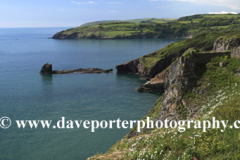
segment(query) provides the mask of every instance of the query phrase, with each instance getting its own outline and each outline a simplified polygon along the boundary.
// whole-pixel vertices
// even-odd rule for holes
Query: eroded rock
[[[163,92],[164,90],[164,75],[166,72],[166,70],[164,70],[164,71],[156,75],[154,78],[150,79],[151,80],[147,82],[139,87],[138,87],[137,91],[142,92],[147,92],[152,91]]]
[[[218,38],[215,42],[214,45],[213,50],[218,52],[231,51],[231,57],[235,57],[240,58],[240,35],[235,35],[231,36],[227,35],[228,36],[223,36]]]
[[[40,72],[42,74],[52,74],[53,70],[52,72],[52,64],[47,63],[43,65]]]
[[[113,69],[104,70],[102,69],[96,68],[92,68],[82,69],[82,68],[71,70],[61,70],[63,71],[56,70],[52,70],[52,64],[47,63],[43,65],[41,70],[40,73],[43,74],[62,74],[77,73],[108,73],[113,71]]]

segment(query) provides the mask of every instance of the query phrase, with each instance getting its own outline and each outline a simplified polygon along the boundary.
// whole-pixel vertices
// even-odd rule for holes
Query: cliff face
[[[63,32],[65,31],[62,31],[57,33],[51,38],[56,39],[77,39],[78,37],[78,33],[77,32],[69,34],[65,33]]]
[[[179,56],[184,52],[177,52],[167,55],[167,52],[163,49],[158,51],[157,51],[148,55],[147,55],[126,63],[118,65],[116,67],[118,73],[137,73],[140,78],[146,79],[150,79],[155,77],[156,75],[160,73],[165,69]],[[166,47],[168,48],[172,46],[170,45]]]
[[[188,92],[192,92],[194,89],[194,87],[201,86],[200,90],[196,90],[193,92],[197,92],[202,95],[206,90],[206,86],[202,86],[200,85],[198,80],[201,78],[201,74],[206,68],[206,63],[210,64],[212,58],[219,56],[229,56],[230,52],[203,53],[198,50],[193,48],[189,48],[183,55],[170,65],[164,75],[164,87],[165,91],[162,97],[161,109],[159,115],[157,119],[164,120],[166,119],[171,120],[178,120],[191,117],[189,116],[196,113],[202,108],[191,103],[187,103],[184,97]],[[227,67],[227,62],[220,62],[217,66],[223,67]],[[183,112],[187,113],[185,116]]]
[[[151,91],[164,92],[164,77],[167,70],[166,68],[165,70],[155,76],[154,78],[150,79],[150,81],[148,81],[144,84],[139,87],[138,87],[137,91],[142,92],[147,92]]]
[[[119,74],[120,73],[138,73],[139,69],[141,69],[140,62],[141,64],[141,58],[138,58],[138,59],[130,61],[130,62],[119,65],[116,66],[116,68]]]
[[[165,91],[162,97],[163,99],[161,107],[161,110],[158,119],[162,120],[162,121],[166,119],[171,120],[176,119],[174,120],[179,120],[180,118],[179,110],[184,106],[187,107],[186,104],[183,99],[183,96],[190,90],[195,86],[198,78],[195,73],[196,71],[197,59],[199,52],[198,50],[194,49],[188,49],[181,57],[171,64],[169,68],[167,70],[164,76],[164,85]]]
[[[222,52],[225,51],[230,50],[231,52],[231,57],[236,57],[240,58],[240,35],[236,35],[230,36],[226,35],[228,36],[224,36],[220,37],[215,41],[213,50],[216,51]]]
[[[238,35],[228,36],[213,39],[214,45],[214,52],[204,52],[195,48],[188,49],[165,69],[164,71],[157,75],[140,88],[148,90],[148,88],[154,87],[154,83],[162,83],[164,89],[164,93],[156,102],[154,106],[142,120],[146,122],[148,116],[152,121],[169,119],[169,121],[174,120],[189,120],[196,119],[200,120],[215,117],[218,119],[232,119],[233,122],[240,117],[239,110],[239,91],[240,59],[230,58],[230,56],[235,57],[234,53],[239,54],[238,50],[240,46],[237,39]],[[229,144],[236,143],[231,141],[235,135],[235,130],[230,129],[225,131],[227,136],[221,136],[224,134],[218,134],[215,129],[207,131],[207,133],[200,132],[195,129],[189,130],[180,134],[174,130],[171,131],[163,129],[152,129],[142,128],[140,133],[136,131],[135,126],[123,139],[116,144],[104,155],[110,159],[126,155],[127,159],[148,159],[152,153],[157,153],[155,159],[194,159],[195,156],[198,159],[212,159],[212,154],[210,149],[214,144],[217,136],[218,141],[225,140],[225,144]],[[220,153],[221,147],[220,150],[214,153],[214,157],[217,153],[220,160],[224,155],[229,155],[229,152],[233,153],[232,150],[224,149],[224,154]],[[205,145],[210,154],[203,158],[202,149]],[[146,59],[142,59],[137,64],[138,68],[134,71],[137,73],[140,64],[145,64]],[[176,135],[180,136],[176,139]],[[239,153],[238,149],[235,153]],[[236,136],[238,134],[236,129]],[[151,143],[146,144],[147,141]],[[234,144],[235,147],[238,143]],[[126,146],[126,144],[132,144]]]
[[[168,45],[164,48],[147,55],[141,57],[132,61],[116,66],[118,73],[124,73],[128,72],[132,73],[136,73],[138,74],[140,78],[146,79],[150,79],[155,77],[156,75],[160,73],[165,69],[174,61],[184,53],[188,48],[192,48],[194,47],[202,51],[211,51],[213,48],[213,44],[214,46],[214,51],[217,52],[224,50],[225,51],[228,45],[220,45],[221,40],[218,40],[218,43],[214,41],[219,37],[219,34],[213,34],[209,35],[205,34],[201,34],[196,36],[191,39],[187,39],[171,44]],[[223,36],[226,33],[222,33]]]

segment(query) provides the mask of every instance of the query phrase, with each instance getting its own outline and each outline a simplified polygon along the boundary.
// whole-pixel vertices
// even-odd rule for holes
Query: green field
[[[120,21],[118,20],[116,20],[102,21],[98,21],[86,23],[81,25],[82,26],[89,26],[101,24],[105,23],[114,22],[123,22],[138,23],[165,23],[170,22],[175,20],[177,19],[169,19],[161,18],[163,19],[153,18],[147,18],[143,19],[139,19],[125,20]]]
[[[185,37],[194,35],[200,33],[206,32],[211,33],[215,33],[225,31],[230,31],[238,29],[240,25],[240,15],[227,14],[225,15],[216,15],[204,14],[202,15],[194,15],[190,16],[182,17],[178,19],[161,19],[153,18],[139,19],[119,21],[114,20],[112,21],[99,21],[87,23],[79,27],[69,29],[58,33],[53,36],[53,38],[60,39],[79,39],[83,38],[94,39],[118,39],[141,38],[150,38]]]

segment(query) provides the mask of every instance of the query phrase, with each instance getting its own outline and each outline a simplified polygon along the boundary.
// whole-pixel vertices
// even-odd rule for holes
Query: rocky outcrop
[[[232,49],[231,52],[231,57],[240,58],[240,47],[236,47]]]
[[[157,51],[153,53],[139,58],[134,60],[127,63],[121,64],[116,66],[117,72],[120,73],[137,73],[140,78],[145,79],[149,79],[153,78],[158,74],[160,73],[170,65],[179,55],[178,53],[170,55],[162,55],[162,57],[157,60],[153,60],[153,62],[148,62],[148,59],[155,59],[151,57],[153,57],[157,55],[158,53],[158,51]],[[160,55],[161,57],[161,54]],[[149,63],[151,64],[148,64]]]
[[[240,35],[234,35],[232,36],[223,36],[217,39],[214,44],[213,50],[218,52],[231,51],[231,57],[236,57],[240,58]]]
[[[138,59],[130,61],[130,62],[119,65],[116,66],[117,72],[120,73],[138,73],[139,63],[140,65],[141,58],[138,58]]]
[[[57,33],[51,38],[54,39],[78,39],[78,33],[76,32],[69,34],[64,33],[64,31],[62,31]]]
[[[162,121],[166,119],[171,120],[179,120],[183,118],[182,115],[183,110],[190,114],[194,114],[202,108],[197,108],[197,106],[192,105],[185,103],[184,97],[187,93],[193,91],[194,87],[198,86],[197,82],[201,78],[197,76],[198,71],[196,67],[204,65],[207,63],[213,65],[205,67],[208,68],[208,67],[212,68],[221,66],[224,67],[228,64],[224,62],[220,63],[222,64],[216,63],[217,64],[209,63],[211,59],[218,56],[229,56],[229,52],[204,53],[200,53],[198,49],[190,48],[180,57],[168,67],[164,76],[164,87],[165,91],[162,97],[161,110],[158,119]],[[199,95],[206,91],[203,86],[203,90],[199,91]]]
[[[42,74],[62,74],[77,73],[108,73],[113,71],[113,69],[104,70],[102,69],[96,68],[92,68],[82,69],[82,68],[71,70],[64,70],[60,71],[56,70],[52,70],[52,64],[47,63],[45,64],[44,64],[40,72]]]
[[[113,71],[113,69],[103,70],[104,69],[94,68],[90,68],[86,69],[78,68],[80,69],[68,70],[64,70],[60,71],[56,70],[54,74],[62,74],[77,73],[108,73]]]
[[[164,86],[165,90],[162,99],[161,110],[158,119],[163,120],[167,119],[170,120],[179,120],[180,116],[179,111],[181,107],[186,105],[183,99],[183,97],[188,91],[193,89],[193,88],[196,84],[198,78],[195,73],[196,71],[197,62],[197,58],[199,53],[199,51],[195,49],[189,49],[177,60],[171,64],[169,68],[167,70],[164,76]]]
[[[42,74],[53,74],[52,68],[52,64],[47,63],[43,65],[40,72]]]
[[[165,69],[164,71],[156,75],[154,78],[150,79],[151,80],[147,82],[139,87],[138,87],[137,91],[140,92],[151,92],[149,91],[163,92],[164,90],[164,76],[167,70]]]

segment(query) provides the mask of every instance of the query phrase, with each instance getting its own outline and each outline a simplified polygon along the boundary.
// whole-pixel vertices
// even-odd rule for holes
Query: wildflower
[[[194,157],[194,160],[196,160],[198,159]]]

